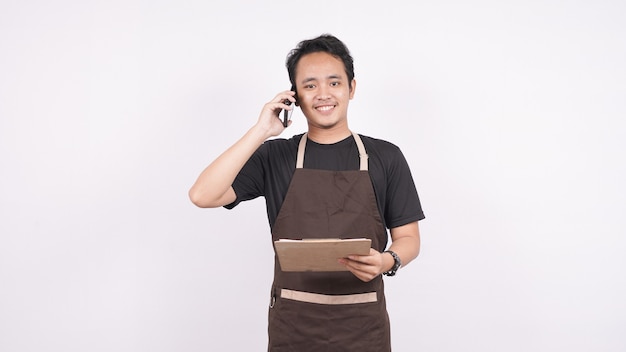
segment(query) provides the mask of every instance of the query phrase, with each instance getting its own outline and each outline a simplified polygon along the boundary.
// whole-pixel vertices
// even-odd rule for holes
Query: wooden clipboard
[[[344,271],[348,271],[342,264],[338,263],[338,258],[344,258],[350,255],[365,255],[369,254],[371,246],[371,239],[358,238],[356,239],[308,239],[302,240],[282,239],[274,241],[276,253],[278,257],[280,265],[282,271],[293,272],[313,271],[317,272]]]

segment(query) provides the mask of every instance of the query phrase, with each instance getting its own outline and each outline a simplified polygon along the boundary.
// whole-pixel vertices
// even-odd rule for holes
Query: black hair
[[[304,55],[317,52],[325,52],[341,60],[344,65],[350,87],[354,78],[354,72],[353,59],[348,49],[344,43],[337,38],[329,34],[324,34],[318,37],[301,41],[296,47],[295,49],[291,50],[287,57],[286,64],[290,81],[294,91],[296,86],[295,83],[296,67],[299,61]]]

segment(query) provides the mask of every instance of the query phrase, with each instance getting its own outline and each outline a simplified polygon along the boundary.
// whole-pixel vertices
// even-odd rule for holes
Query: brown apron
[[[275,256],[275,273],[269,315],[269,352],[341,351],[380,352],[390,351],[390,336],[389,321],[386,308],[382,275],[367,283],[357,278],[350,272],[283,272]],[[303,164],[307,135],[303,135],[299,145],[295,172],[272,230],[273,240],[283,239],[334,238],[371,238],[374,250],[383,251],[387,243],[387,234],[382,222],[372,184],[367,170],[368,162],[363,143],[357,134],[353,133],[361,157],[360,170],[338,171],[304,169]]]

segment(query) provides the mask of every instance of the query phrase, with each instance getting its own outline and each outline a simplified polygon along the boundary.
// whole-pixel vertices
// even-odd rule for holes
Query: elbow
[[[234,201],[234,195],[231,199],[225,195],[215,195],[209,192],[204,192],[200,190],[193,186],[188,193],[189,198],[193,204],[200,208],[215,208],[223,206],[228,204]]]
[[[207,202],[205,197],[202,197],[201,194],[192,187],[189,191],[188,194],[190,201],[195,205],[200,208],[209,208],[211,207],[210,203]]]

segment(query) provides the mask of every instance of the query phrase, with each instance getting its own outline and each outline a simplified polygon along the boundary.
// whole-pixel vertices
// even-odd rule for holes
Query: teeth
[[[321,106],[316,108],[318,110],[324,111],[327,111],[333,108],[335,106]]]

